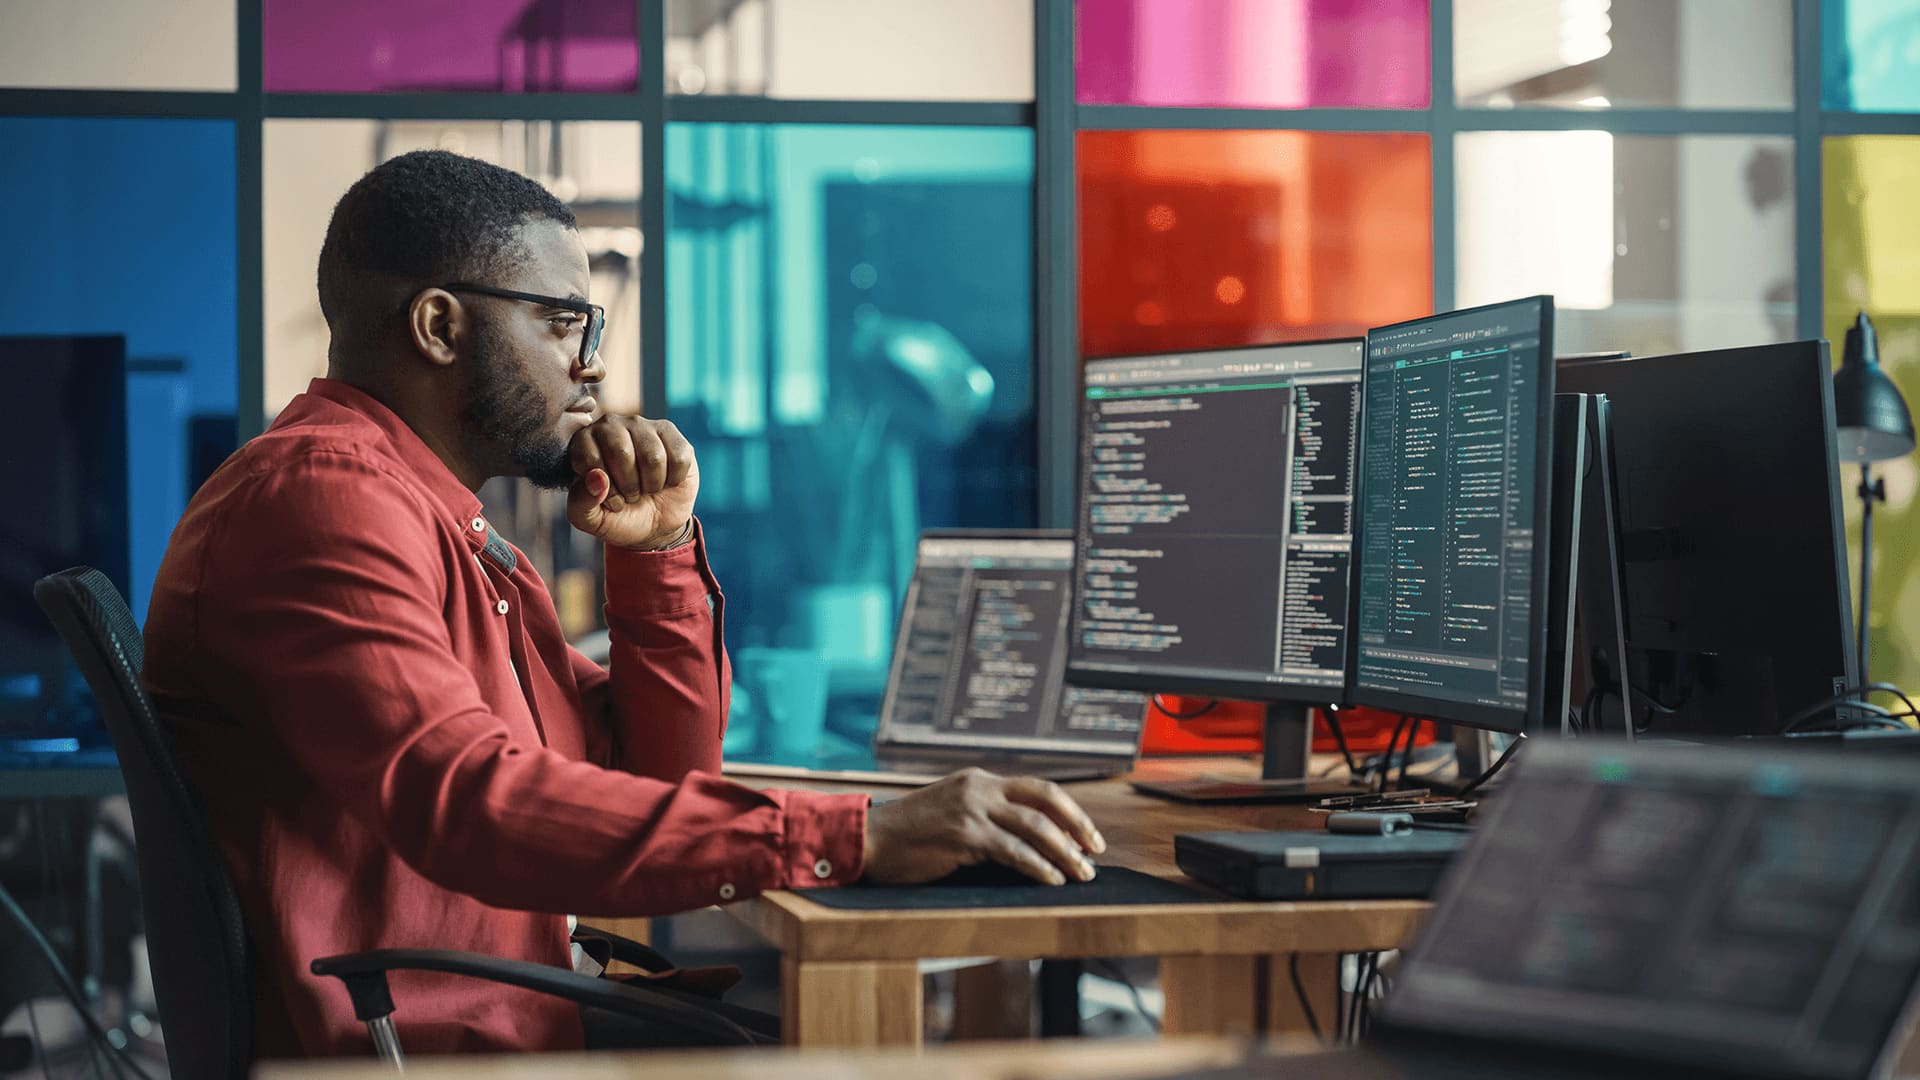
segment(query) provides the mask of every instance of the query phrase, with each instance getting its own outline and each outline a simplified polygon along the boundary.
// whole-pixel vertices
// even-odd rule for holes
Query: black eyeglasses
[[[604,307],[580,300],[548,296],[467,283],[451,283],[439,287],[448,292],[465,292],[522,301],[579,313],[586,317],[578,361],[582,369],[587,369],[598,350],[605,324]]]

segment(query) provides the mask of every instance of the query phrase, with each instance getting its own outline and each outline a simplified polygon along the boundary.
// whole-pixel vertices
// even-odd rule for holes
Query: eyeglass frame
[[[581,348],[577,361],[581,370],[589,368],[598,352],[606,322],[604,307],[586,301],[530,293],[465,282],[457,282],[437,286],[446,292],[464,292],[532,303],[582,314],[588,319],[583,329]]]

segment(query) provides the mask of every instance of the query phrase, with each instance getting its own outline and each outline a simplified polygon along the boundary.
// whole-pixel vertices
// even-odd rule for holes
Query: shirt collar
[[[322,377],[311,381],[304,397],[317,398],[355,413],[381,431],[386,437],[395,455],[421,482],[435,498],[440,510],[477,546],[484,543],[490,530],[486,528],[481,500],[455,476],[445,462],[391,409],[369,394],[344,382]],[[281,416],[299,415],[297,398]]]

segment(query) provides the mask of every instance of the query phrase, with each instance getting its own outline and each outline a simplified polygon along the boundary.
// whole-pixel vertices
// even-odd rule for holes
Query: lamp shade
[[[1833,385],[1838,451],[1841,460],[1855,462],[1875,462],[1906,456],[1916,448],[1914,424],[1904,397],[1877,362],[1877,342],[1874,328],[1865,313],[1858,314],[1855,325],[1848,329],[1841,368],[1833,374]]]

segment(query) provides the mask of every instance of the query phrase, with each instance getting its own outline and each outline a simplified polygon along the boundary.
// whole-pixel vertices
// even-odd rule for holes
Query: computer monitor
[[[1073,540],[1068,530],[983,531],[928,531],[919,539],[915,569],[905,600],[875,740],[876,753],[883,756],[910,748],[1104,756],[1130,763],[1137,749],[1146,701],[1136,693],[1077,688],[1064,682],[1064,642],[1072,588]]]
[[[1068,652],[1068,677],[1081,685],[1210,695],[1271,703],[1266,742],[1268,775],[1303,775],[1309,746],[1306,705],[1341,701],[1344,683],[1353,490],[1353,455],[1363,341],[1346,339],[1087,360],[1084,367],[1076,551],[1078,581]]]
[[[118,336],[0,337],[0,366],[8,382],[0,398],[0,502],[5,540],[5,617],[0,619],[0,757],[64,760],[109,744],[84,682],[58,634],[31,599],[33,583],[42,576],[82,563],[100,569],[125,594],[129,589],[128,464],[124,339]]]
[[[1523,750],[1508,789],[1490,804],[1473,843],[1452,861],[1384,1003],[1383,1025],[1411,1049],[1413,1033],[1510,1051],[1457,1075],[1553,1075],[1575,1062],[1581,1075],[1859,1077],[1891,1075],[1920,984],[1920,804],[1909,760],[1745,747],[1655,747],[1540,740]],[[1375,1075],[1325,1067],[1318,1075]]]
[[[1542,296],[1419,319],[1369,332],[1359,436],[1359,478],[1351,616],[1355,636],[1349,659],[1350,699],[1356,704],[1495,730],[1519,732],[1545,713],[1553,422],[1552,299]]]
[[[1777,733],[1792,714],[1858,684],[1857,660],[1850,647],[1850,594],[1827,345],[1821,340],[1676,355],[1562,365],[1558,377],[1562,388],[1606,395],[1611,405],[1622,535],[1624,627],[1636,721],[1656,732],[1729,735]]]

